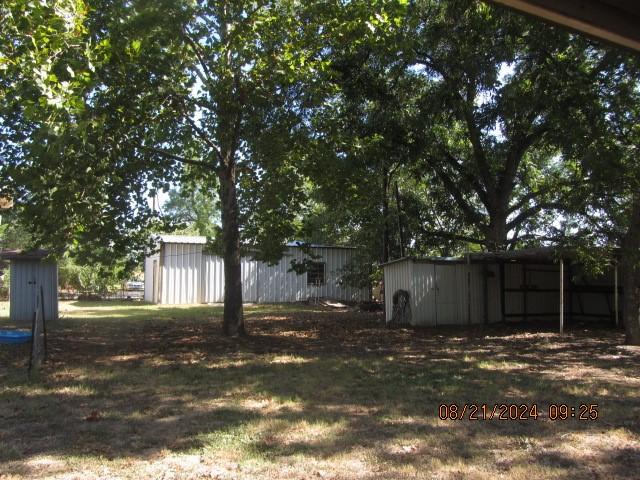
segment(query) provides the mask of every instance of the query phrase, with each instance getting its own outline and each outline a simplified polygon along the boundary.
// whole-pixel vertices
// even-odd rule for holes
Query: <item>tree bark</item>
[[[239,225],[239,210],[237,196],[235,162],[229,161],[219,170],[220,190],[220,196],[222,209],[221,216],[223,233],[225,290],[224,299],[223,330],[224,334],[230,336],[240,336],[246,334],[244,323],[242,289],[240,244]]]
[[[640,194],[635,194],[633,200],[630,215],[631,216],[628,230],[622,242],[623,286],[624,291],[623,310],[626,339],[626,344],[636,345],[640,345]]]
[[[489,251],[502,251],[506,249],[508,228],[507,225],[507,216],[506,211],[508,206],[508,202],[504,202],[489,212],[489,219],[490,217],[486,238],[486,245]]]

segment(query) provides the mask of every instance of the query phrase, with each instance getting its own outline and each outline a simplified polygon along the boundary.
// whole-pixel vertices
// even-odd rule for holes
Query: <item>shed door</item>
[[[436,325],[458,324],[457,312],[458,308],[458,296],[461,292],[457,291],[456,278],[456,272],[455,265],[439,265],[435,264],[436,286]]]
[[[36,284],[38,275],[36,262],[30,261],[12,260],[11,265],[11,270],[10,287],[11,291],[10,302],[10,318],[12,322],[31,322],[34,314],[36,302]]]

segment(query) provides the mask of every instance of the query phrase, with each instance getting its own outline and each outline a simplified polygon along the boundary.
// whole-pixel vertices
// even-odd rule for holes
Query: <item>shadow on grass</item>
[[[622,478],[631,472],[619,462],[637,466],[640,450],[636,447],[610,448],[609,456],[571,457],[553,448],[566,436],[625,431],[637,436],[640,432],[640,400],[637,387],[639,355],[618,349],[620,334],[613,332],[576,331],[561,338],[549,332],[532,333],[515,327],[434,330],[383,330],[376,315],[306,309],[293,315],[276,309],[276,313],[257,313],[246,320],[252,337],[232,340],[219,335],[220,319],[156,317],[143,324],[103,318],[100,323],[68,319],[52,330],[52,362],[46,366],[39,383],[27,384],[19,371],[21,360],[4,356],[11,367],[0,366],[0,416],[3,426],[0,432],[0,445],[12,445],[0,452],[10,474],[35,475],[25,460],[45,455],[116,459],[132,458],[147,459],[166,450],[209,455],[231,453],[239,459],[276,463],[288,458],[335,459],[368,451],[377,463],[393,468],[429,469],[436,465],[472,464],[489,471],[502,472],[520,468],[554,469],[561,478],[584,476],[597,466],[601,474]],[[442,404],[538,403],[541,416],[538,420],[439,421],[437,408]],[[598,403],[601,417],[597,422],[569,420],[552,422],[544,417],[551,402],[578,407],[582,403]],[[487,460],[487,448],[514,457],[507,461]]]

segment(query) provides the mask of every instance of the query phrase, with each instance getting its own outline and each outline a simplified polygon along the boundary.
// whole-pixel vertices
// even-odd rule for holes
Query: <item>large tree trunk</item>
[[[225,335],[234,336],[246,334],[244,325],[241,274],[240,238],[239,233],[239,212],[236,187],[236,177],[235,166],[234,162],[230,162],[221,169],[219,174],[220,186],[220,195],[222,210],[221,214],[222,220],[224,255],[224,274],[225,280],[223,330]]]
[[[501,251],[506,250],[508,229],[507,226],[507,213],[506,215],[507,205],[502,205],[489,212],[490,220],[486,237],[486,244],[489,251]]]
[[[640,345],[640,195],[634,195],[629,228],[622,243],[622,252],[624,300],[623,305],[625,330],[626,336],[626,343],[633,345]]]

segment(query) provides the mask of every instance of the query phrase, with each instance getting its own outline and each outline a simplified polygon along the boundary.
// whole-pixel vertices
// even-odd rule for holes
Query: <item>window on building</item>
[[[325,284],[325,262],[314,262],[309,265],[307,272],[307,285],[321,285]]]

